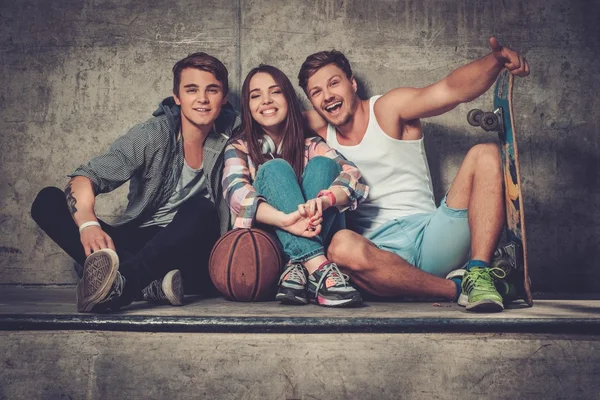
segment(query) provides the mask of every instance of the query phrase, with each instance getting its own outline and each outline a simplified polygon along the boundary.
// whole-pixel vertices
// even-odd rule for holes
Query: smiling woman
[[[267,132],[272,136],[278,137],[286,118],[288,111],[288,103],[279,84],[275,80],[272,75],[265,72],[259,72],[252,77],[249,84],[250,88],[250,93],[249,108],[252,118]]]
[[[249,228],[259,224],[265,225],[275,233],[289,261],[281,277],[277,297],[281,302],[289,304],[308,304],[308,295],[322,306],[348,306],[361,303],[361,296],[348,282],[348,278],[340,272],[335,264],[328,261],[325,255],[325,246],[336,231],[345,226],[343,211],[349,208],[353,209],[367,197],[368,188],[360,180],[360,174],[356,166],[330,147],[318,136],[313,136],[305,126],[294,89],[287,76],[275,67],[262,64],[248,73],[242,88],[242,125],[225,150],[225,168],[223,178],[224,195],[234,216],[236,228]]]

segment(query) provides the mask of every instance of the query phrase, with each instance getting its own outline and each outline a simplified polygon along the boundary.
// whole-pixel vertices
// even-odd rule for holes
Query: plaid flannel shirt
[[[226,147],[224,157],[223,187],[224,197],[230,208],[234,221],[233,228],[248,228],[253,226],[257,209],[259,202],[266,199],[258,194],[252,185],[256,176],[257,168],[249,156],[246,142],[240,139],[231,143]],[[312,157],[320,156],[329,157],[341,166],[342,171],[330,186],[330,189],[334,187],[341,188],[350,200],[350,205],[336,206],[341,213],[347,209],[354,210],[363,201],[367,198],[369,187],[362,181],[360,172],[356,165],[346,159],[334,149],[328,146],[321,137],[310,137],[305,140],[304,167]]]

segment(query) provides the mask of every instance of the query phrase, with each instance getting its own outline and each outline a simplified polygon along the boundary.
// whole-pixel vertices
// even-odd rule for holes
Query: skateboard
[[[512,101],[513,77],[508,70],[504,69],[497,78],[494,91],[493,112],[485,112],[479,109],[472,109],[467,115],[468,124],[480,127],[487,131],[497,132],[499,137],[504,181],[506,212],[506,236],[507,244],[503,247],[496,251],[495,257],[504,256],[510,264],[510,268],[503,268],[507,273],[506,280],[516,285],[517,289],[517,298],[522,298],[529,306],[533,305],[530,283],[528,272],[524,211],[522,194],[517,142],[517,133],[515,128]]]

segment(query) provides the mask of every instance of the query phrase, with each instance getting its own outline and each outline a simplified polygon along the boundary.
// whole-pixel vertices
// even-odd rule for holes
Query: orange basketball
[[[273,300],[276,292],[279,277],[282,272],[283,262],[283,257],[278,244],[266,233],[261,230],[252,228],[250,229],[236,229],[227,233],[220,238],[212,249],[209,262],[209,273],[212,281],[221,294],[229,300],[240,301],[262,301]]]

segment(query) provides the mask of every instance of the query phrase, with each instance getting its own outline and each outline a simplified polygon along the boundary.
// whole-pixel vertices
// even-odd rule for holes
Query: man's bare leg
[[[328,258],[336,263],[352,277],[354,283],[361,289],[372,294],[385,297],[402,296],[442,297],[452,300],[456,295],[456,284],[452,281],[437,277],[422,271],[395,254],[379,249],[371,242],[360,235],[349,230],[342,230],[334,236],[328,250]],[[451,187],[446,200],[448,207],[459,209],[468,208],[468,220],[471,233],[471,251],[473,259],[490,262],[504,223],[504,205],[501,166],[498,148],[495,144],[482,144],[473,147],[467,155]]]
[[[446,198],[446,202],[449,207],[459,209],[468,208],[468,221],[471,234],[471,258],[489,263],[501,234],[505,219],[501,163],[498,146],[491,143],[476,145],[470,150],[464,160]]]
[[[336,263],[343,271],[351,276],[353,284],[362,290],[374,295],[385,297],[404,296],[431,297],[439,297],[453,300],[456,295],[456,286],[454,282],[423,272],[395,254],[380,249],[367,239],[352,231],[345,229],[335,234],[328,249],[328,258]]]
[[[504,223],[504,205],[501,167],[499,153],[497,146],[492,144],[474,146],[467,155],[452,185],[447,197],[448,206],[454,208],[468,208],[468,220],[471,237],[471,260],[467,268],[469,271],[463,276],[461,286],[463,292],[458,300],[459,304],[465,306],[468,311],[487,312],[496,312],[504,310],[503,299],[495,287],[495,275],[486,266],[490,262]]]

